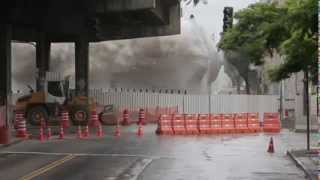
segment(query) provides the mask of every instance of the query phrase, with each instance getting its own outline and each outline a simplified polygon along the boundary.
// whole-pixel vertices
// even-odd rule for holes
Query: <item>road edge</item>
[[[306,177],[310,180],[312,180],[312,173],[307,170],[307,169],[299,159],[298,161],[298,158],[289,150],[288,149],[287,154],[290,158],[293,162],[294,160],[294,162],[298,168],[299,168],[305,173]]]
[[[0,144],[0,149],[3,148],[9,147],[13,145],[15,145],[23,141],[22,139],[18,139],[14,140],[11,142],[7,144]]]

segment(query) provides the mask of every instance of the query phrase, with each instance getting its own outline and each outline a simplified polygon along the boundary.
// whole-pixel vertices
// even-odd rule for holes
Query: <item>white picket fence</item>
[[[148,93],[118,92],[104,92],[95,90],[90,92],[90,96],[95,97],[98,103],[102,105],[112,104],[117,108],[127,108],[130,110],[135,110],[139,108],[168,107],[172,107],[177,106],[180,113],[230,113],[253,112],[259,112],[261,118],[264,112],[278,112],[279,107],[279,103],[278,96],[268,95],[216,95],[212,96],[204,95],[193,95],[171,94]]]

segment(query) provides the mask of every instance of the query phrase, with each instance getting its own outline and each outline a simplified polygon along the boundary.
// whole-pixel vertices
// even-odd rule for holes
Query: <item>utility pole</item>
[[[208,113],[211,114],[211,100],[212,90],[210,85],[208,96],[208,100],[209,106]]]
[[[305,107],[307,123],[307,149],[309,152],[310,148],[310,121],[309,112],[310,114],[309,109],[310,108],[309,105],[310,105],[309,102],[309,82],[308,67],[304,72],[304,79],[305,95]]]
[[[320,87],[319,86],[319,82],[317,82],[318,84],[317,83],[317,87],[316,91],[317,89],[316,96],[317,110],[317,117],[319,117],[319,95],[320,97],[319,93],[319,89]]]
[[[280,113],[280,121],[283,121],[283,80],[281,80],[280,85],[280,111],[279,109]]]

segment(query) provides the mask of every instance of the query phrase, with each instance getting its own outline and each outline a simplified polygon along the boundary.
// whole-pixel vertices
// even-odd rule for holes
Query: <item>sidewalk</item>
[[[10,143],[6,144],[0,144],[0,148],[8,147],[12,145],[14,145],[23,141],[25,140],[20,138],[15,137],[16,132],[15,129],[11,129],[10,136]]]
[[[17,138],[13,137],[12,136],[9,144],[0,144],[0,148],[8,147],[12,145],[14,145],[21,142],[22,141],[24,140]]]
[[[305,150],[295,150],[287,151],[287,155],[293,160],[295,164],[305,172],[307,178],[311,180],[316,180],[320,179],[320,149],[318,148],[319,149],[314,149],[309,151]],[[318,176],[319,173],[319,178]]]

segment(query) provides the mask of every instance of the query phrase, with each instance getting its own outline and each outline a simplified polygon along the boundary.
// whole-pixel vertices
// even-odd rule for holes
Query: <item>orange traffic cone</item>
[[[267,152],[272,153],[274,153],[274,148],[273,139],[271,136],[270,140],[269,145]]]
[[[47,129],[47,139],[50,139],[52,135],[51,128],[49,126]]]
[[[89,132],[89,128],[88,125],[86,125],[83,137],[85,138],[89,138],[90,134]]]
[[[83,138],[82,133],[82,131],[80,125],[78,125],[77,134],[78,139],[82,139]]]
[[[43,133],[43,128],[44,127],[40,126],[39,134],[39,138],[37,138],[41,141],[44,141],[45,140],[44,131]]]
[[[98,127],[97,136],[99,137],[103,137],[104,135],[101,124],[99,122]]]
[[[119,126],[117,124],[115,131],[114,136],[119,137],[121,135]]]
[[[89,125],[93,127],[98,127],[99,125],[99,119],[98,115],[96,111],[92,111],[91,114],[91,118],[89,122]]]
[[[126,108],[123,112],[123,121],[120,123],[124,126],[129,125],[129,112]]]
[[[61,125],[60,126],[59,139],[64,139],[64,127],[65,126]]]
[[[64,128],[69,128],[70,126],[69,119],[69,115],[68,111],[62,111],[60,115],[60,123],[63,124]]]
[[[143,131],[142,125],[140,123],[139,125],[137,133],[137,136],[140,136],[138,137],[143,136],[144,132]]]
[[[142,109],[139,109],[139,115],[137,123],[139,125],[140,124],[145,125],[146,124],[145,121],[145,113],[144,109],[140,108]]]
[[[30,136],[30,134],[28,134],[26,124],[26,120],[25,120],[23,112],[17,111],[16,114],[15,118],[17,131],[16,136],[18,138],[28,139]]]

